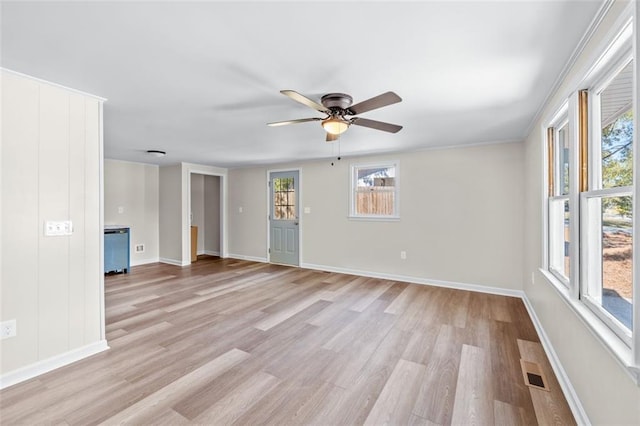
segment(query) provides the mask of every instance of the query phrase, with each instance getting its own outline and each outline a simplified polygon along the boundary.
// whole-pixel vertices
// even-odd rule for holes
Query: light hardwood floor
[[[105,277],[108,340],[111,350],[1,391],[1,424],[242,424],[310,424],[319,425],[358,424],[503,424],[576,424],[540,344],[521,299],[340,274],[204,256],[188,268],[157,264],[135,267],[130,274]],[[539,362],[549,382],[550,392],[525,386],[519,360]]]

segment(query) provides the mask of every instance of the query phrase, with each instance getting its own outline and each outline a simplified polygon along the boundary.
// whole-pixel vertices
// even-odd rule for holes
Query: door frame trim
[[[190,163],[181,163],[182,189],[182,251],[181,262],[183,267],[191,264],[191,254],[190,250],[191,246],[190,218],[191,200],[191,174],[197,174],[215,176],[220,177],[220,257],[224,258],[228,257],[228,218],[227,214],[228,204],[228,170],[223,168],[201,165]]]
[[[266,203],[267,207],[266,214],[266,236],[266,258],[268,263],[271,263],[270,242],[270,217],[269,219],[271,208],[271,189],[269,184],[271,173],[284,172],[298,172],[298,176],[299,184],[297,189],[298,215],[298,266],[288,265],[294,267],[300,267],[303,263],[303,250],[301,242],[302,241],[303,225],[302,217],[303,213],[302,200],[303,200],[302,187],[303,177],[302,168],[294,168],[289,168],[267,169],[265,187],[267,194],[267,199]]]

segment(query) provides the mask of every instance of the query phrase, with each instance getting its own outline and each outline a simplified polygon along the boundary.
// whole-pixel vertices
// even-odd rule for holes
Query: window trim
[[[590,262],[587,258],[592,252],[587,253],[584,249],[580,255],[581,276],[583,280],[578,284],[582,286],[580,294],[581,298],[585,305],[631,349],[633,338],[633,331],[624,329],[620,322],[602,307],[596,303],[590,295],[590,291],[586,288],[589,284],[588,277],[602,274],[600,261],[596,262]],[[588,199],[597,198],[601,198],[607,196],[633,196],[633,188],[628,186],[587,191],[580,194],[580,217],[581,223],[588,223],[592,222],[589,217],[589,209],[585,207]],[[590,245],[588,235],[589,227],[585,226],[581,228],[580,235],[581,246],[587,247]]]
[[[362,163],[354,163],[350,164],[349,191],[349,211],[348,218],[352,220],[371,221],[400,221],[400,213],[399,209],[400,203],[400,164],[398,160],[383,160],[379,161]],[[355,196],[357,185],[356,170],[364,168],[388,168],[393,166],[395,170],[394,184],[395,182],[394,197],[394,215],[377,215],[357,214],[355,207]]]
[[[566,99],[553,116],[547,127],[546,136],[547,162],[547,195],[545,198],[545,245],[546,249],[545,254],[545,267],[564,288],[570,288],[570,282],[573,270],[570,270],[569,279],[561,272],[551,266],[551,253],[550,244],[552,240],[551,232],[550,201],[566,200],[569,201],[569,211],[571,215],[570,227],[573,223],[573,205],[571,201],[571,187],[568,194],[556,195],[556,190],[559,183],[558,174],[555,168],[559,165],[558,156],[558,131],[566,126],[570,145],[571,146],[574,133],[569,114],[570,110],[569,105],[569,101]],[[574,166],[570,158],[570,171],[569,180],[571,186],[574,180],[572,175]]]

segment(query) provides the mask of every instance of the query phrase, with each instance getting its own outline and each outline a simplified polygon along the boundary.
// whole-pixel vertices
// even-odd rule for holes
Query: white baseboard
[[[268,258],[249,256],[229,253],[227,257],[235,259],[253,261],[263,263],[268,263]]]
[[[136,260],[132,260],[130,266],[137,266],[160,262],[160,260],[157,256],[156,258],[146,259]]]
[[[179,260],[166,258],[159,258],[159,262],[177,266],[187,266],[191,264],[191,262],[183,262]]]
[[[483,285],[437,280],[428,279],[417,277],[357,270],[346,268],[335,267],[304,263],[299,266],[303,268],[331,272],[363,276],[367,277],[384,279],[396,281],[408,282],[416,284],[427,285],[479,292],[514,297],[523,297],[524,292],[520,290],[508,289]]]
[[[205,251],[202,254],[213,256],[220,256],[220,252],[218,251],[203,250]]]
[[[550,340],[537,316],[534,309],[526,295],[523,292],[522,299],[524,304],[539,336],[543,347],[551,365],[578,425],[592,425],[568,376],[561,363],[559,358],[556,353]]]
[[[109,347],[106,340],[102,340],[67,352],[66,352],[44,360],[39,361],[21,368],[9,372],[0,376],[0,389],[2,389],[30,379],[53,370],[67,365],[108,349]]]

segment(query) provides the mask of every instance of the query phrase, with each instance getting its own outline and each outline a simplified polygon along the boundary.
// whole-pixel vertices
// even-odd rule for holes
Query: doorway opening
[[[197,261],[197,255],[221,256],[222,250],[221,190],[222,179],[220,176],[195,173],[190,173],[190,202],[189,209],[190,233],[191,263]]]

